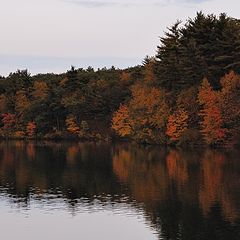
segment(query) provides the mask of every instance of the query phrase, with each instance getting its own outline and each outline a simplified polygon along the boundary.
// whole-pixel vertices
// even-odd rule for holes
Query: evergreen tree
[[[220,89],[220,84],[219,79],[232,69],[239,73],[240,69],[240,25],[239,20],[228,17],[226,14],[220,14],[219,18],[214,15],[205,15],[200,11],[194,19],[189,19],[184,26],[180,28],[178,22],[171,28],[169,30],[161,40],[156,57],[157,60],[156,69],[159,85],[169,90],[178,90],[195,85],[198,86],[204,77],[208,78],[214,89]]]
[[[165,33],[165,37],[160,38],[161,45],[159,46],[158,47],[158,51],[156,57],[157,62],[156,67],[156,74],[158,77],[158,82],[160,86],[170,90],[182,83],[183,80],[181,75],[180,66],[180,35],[179,26],[181,22],[178,21],[178,22],[174,24],[171,28],[167,29],[170,31]]]

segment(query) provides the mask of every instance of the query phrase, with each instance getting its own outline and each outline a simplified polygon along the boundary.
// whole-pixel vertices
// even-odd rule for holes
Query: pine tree
[[[158,77],[158,84],[162,87],[168,90],[172,90],[173,88],[177,88],[177,86],[181,85],[184,80],[182,77],[180,67],[180,33],[179,26],[181,22],[179,21],[178,21],[171,27],[167,29],[170,31],[165,33],[165,37],[161,37],[160,40],[160,46],[158,46],[158,49],[156,57],[157,62],[156,65],[156,74]]]

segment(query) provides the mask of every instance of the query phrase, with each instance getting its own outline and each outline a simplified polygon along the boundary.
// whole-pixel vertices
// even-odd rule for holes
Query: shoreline
[[[203,143],[195,144],[171,144],[145,143],[138,142],[130,139],[109,138],[107,139],[98,139],[70,138],[64,137],[66,138],[48,138],[44,137],[28,138],[16,138],[12,137],[8,138],[4,138],[0,137],[0,142],[10,142],[19,141],[27,143],[28,142],[42,142],[44,141],[56,143],[62,142],[62,143],[66,142],[71,143],[95,143],[116,144],[134,144],[139,146],[154,147],[168,148],[185,149],[192,149],[196,148],[207,149],[216,149],[220,150],[227,149],[235,149],[239,148],[239,144],[231,145],[224,144],[220,145],[208,145]]]

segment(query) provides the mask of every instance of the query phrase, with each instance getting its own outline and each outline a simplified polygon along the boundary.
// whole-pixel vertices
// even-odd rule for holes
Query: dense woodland
[[[105,140],[120,138],[133,140],[137,142],[151,144],[188,144],[228,145],[239,144],[240,138],[240,20],[229,17],[225,14],[216,15],[205,15],[200,11],[194,19],[188,19],[185,23],[178,21],[168,29],[164,36],[160,40],[155,57],[146,57],[141,65],[125,69],[106,68],[95,70],[91,67],[85,69],[72,67],[64,74],[40,74],[33,76],[26,70],[20,70],[0,78],[0,137],[5,138],[31,138]]]

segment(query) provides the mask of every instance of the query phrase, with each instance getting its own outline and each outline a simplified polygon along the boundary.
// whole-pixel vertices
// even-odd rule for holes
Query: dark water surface
[[[235,240],[240,240],[240,151],[200,150],[178,150],[155,147],[146,147],[129,144],[109,145],[111,144],[31,142],[26,143],[18,141],[16,142],[0,142],[0,217],[1,239],[8,240],[43,240],[47,239],[62,240],[91,240],[95,239],[108,240],[153,240],[157,239],[172,240],[178,239]]]

